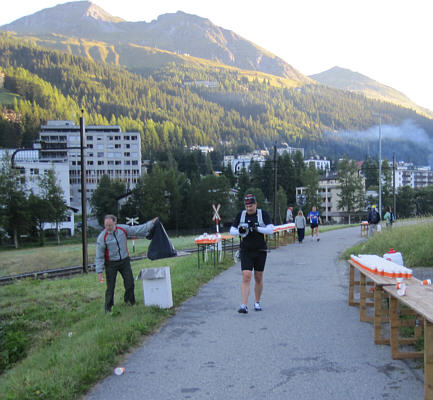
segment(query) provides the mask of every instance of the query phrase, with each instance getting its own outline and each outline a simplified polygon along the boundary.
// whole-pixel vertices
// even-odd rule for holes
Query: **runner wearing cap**
[[[254,273],[255,288],[254,286],[255,299],[254,310],[261,311],[260,299],[263,288],[263,275],[267,253],[267,248],[264,234],[268,235],[273,234],[273,225],[270,216],[267,211],[257,208],[257,202],[255,196],[251,194],[247,194],[244,200],[246,209],[238,213],[230,229],[230,234],[234,236],[241,236],[240,255],[242,275],[241,291],[242,303],[238,311],[240,313],[248,313],[248,309],[247,305],[250,289],[250,284],[252,276],[253,269]]]

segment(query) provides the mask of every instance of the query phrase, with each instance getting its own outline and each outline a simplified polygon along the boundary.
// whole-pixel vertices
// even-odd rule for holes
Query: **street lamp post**
[[[88,252],[87,229],[87,210],[86,187],[86,181],[85,150],[86,148],[85,143],[85,139],[84,110],[81,110],[82,114],[80,118],[80,147],[66,147],[61,149],[63,150],[80,149],[81,161],[81,196],[82,218],[82,245],[83,267],[83,272],[88,273]],[[41,142],[37,142],[32,149],[18,149],[14,151],[11,157],[11,167],[15,169],[15,157],[19,152],[37,149],[41,149]],[[49,149],[44,149],[44,151],[49,151]],[[53,149],[57,151],[59,149]]]
[[[379,213],[381,219],[382,217],[382,150],[381,129],[381,113],[379,113]]]
[[[81,167],[81,195],[82,217],[82,248],[83,268],[83,272],[87,273],[88,269],[88,257],[87,234],[87,209],[86,186],[86,175],[85,146],[85,134],[84,115],[84,111],[82,108],[81,112],[82,114],[80,118],[80,145]]]

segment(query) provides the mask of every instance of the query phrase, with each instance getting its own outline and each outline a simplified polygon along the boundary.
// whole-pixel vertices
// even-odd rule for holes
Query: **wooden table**
[[[382,324],[389,322],[387,305],[383,308],[383,302],[387,302],[387,295],[383,292],[384,287],[389,286],[396,285],[396,279],[371,273],[351,260],[348,260],[349,266],[349,295],[348,302],[350,306],[360,306],[360,321],[365,322],[372,322],[374,326],[374,342],[377,344],[390,344],[390,338],[383,337]],[[354,300],[355,286],[359,286],[360,296],[358,301]],[[373,316],[367,316],[367,308],[373,307]],[[359,280],[355,280],[355,271],[359,271]],[[369,285],[373,291],[368,290]]]
[[[383,288],[390,295],[390,328],[391,354],[393,359],[399,359],[420,357],[424,356],[424,372],[425,400],[433,400],[433,286],[422,286],[419,281],[408,282],[407,292],[405,296],[398,296],[396,286],[388,286]],[[411,342],[405,338],[399,336],[400,327],[410,325],[399,317],[405,314],[400,306],[403,304],[408,307],[415,315],[414,337],[409,339],[413,342],[422,336],[421,322],[423,321],[424,329],[424,352],[404,352],[399,349],[400,345]],[[415,323],[420,321],[420,325]]]
[[[295,224],[293,223],[289,223],[285,224],[274,226],[273,233],[274,231],[273,238],[275,242],[275,248],[277,248],[281,245],[287,245],[291,240],[293,244],[294,243],[296,238],[296,233]]]

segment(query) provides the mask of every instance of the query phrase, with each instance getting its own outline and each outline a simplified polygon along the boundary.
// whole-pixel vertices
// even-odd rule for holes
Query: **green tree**
[[[338,206],[341,209],[349,212],[349,224],[350,222],[350,212],[362,209],[364,208],[364,194],[362,178],[358,175],[358,171],[356,163],[344,156],[344,159],[339,162],[337,169],[339,186],[340,188]]]
[[[386,205],[392,206],[393,202],[393,189],[392,174],[392,170],[389,164],[388,160],[384,159],[382,163],[382,203],[383,207],[388,206]],[[382,209],[382,215],[385,213]]]
[[[103,225],[104,221],[104,215],[111,214],[117,215],[118,211],[118,207],[117,198],[118,198],[126,194],[126,187],[125,183],[117,179],[111,180],[108,175],[103,175],[101,178],[97,187],[91,196],[90,203],[100,225]]]
[[[378,163],[375,159],[367,158],[362,165],[361,170],[362,173],[365,178],[365,185],[366,189],[368,189],[372,187],[377,187],[378,185]]]
[[[300,186],[306,187],[304,193],[306,196],[306,203],[304,207],[305,210],[311,210],[312,206],[316,206],[320,213],[321,211],[321,197],[319,194],[319,175],[313,163],[308,166],[308,167],[303,170],[301,175],[302,185]]]
[[[31,226],[31,222],[29,217],[27,192],[23,181],[18,170],[12,169],[8,155],[1,161],[0,169],[0,189],[1,225],[5,231],[12,233],[15,248],[19,248],[19,235],[29,231]]]
[[[45,236],[44,227],[45,223],[50,222],[50,217],[53,215],[54,211],[52,204],[46,199],[34,194],[35,193],[31,192],[28,199],[28,207],[31,220],[38,233],[40,244],[40,246],[44,246],[45,242]]]
[[[415,190],[409,186],[404,186],[399,188],[398,188],[396,196],[396,210],[394,210],[398,218],[406,218],[411,217],[416,215],[417,208],[415,198]]]
[[[40,180],[39,184],[41,192],[41,197],[49,202],[50,206],[49,208],[50,214],[47,221],[55,223],[56,229],[56,239],[58,244],[60,244],[59,224],[67,219],[69,214],[67,205],[64,199],[64,194],[62,189],[58,181],[57,181],[54,169],[49,169]]]

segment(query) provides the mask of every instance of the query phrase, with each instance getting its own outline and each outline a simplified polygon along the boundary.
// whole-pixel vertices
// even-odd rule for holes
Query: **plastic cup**
[[[124,373],[125,369],[124,367],[118,367],[114,369],[114,374],[118,376],[122,375]]]
[[[424,279],[426,280],[422,280],[421,284],[424,285],[431,285],[431,279]]]

